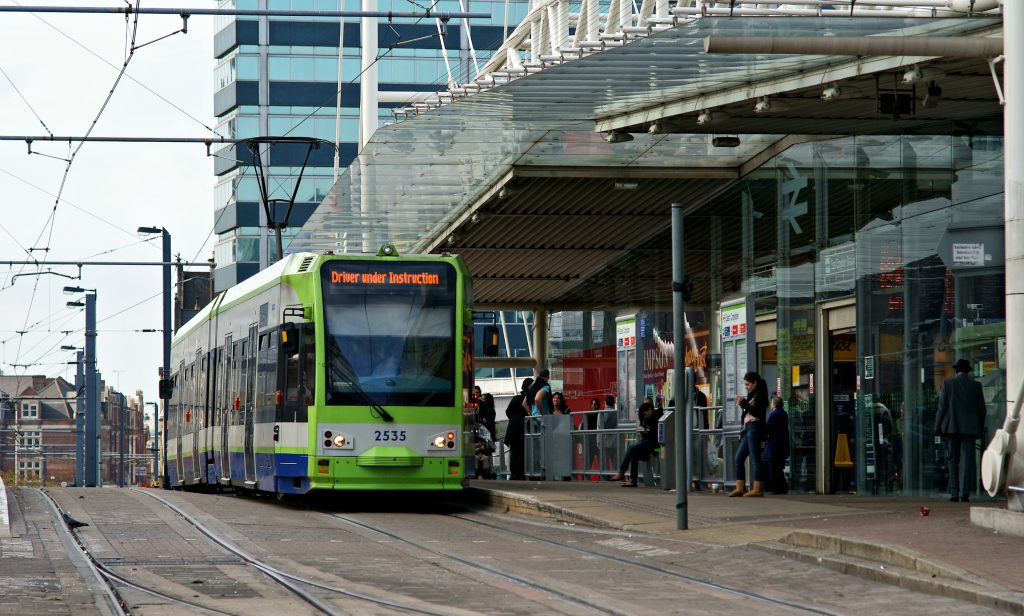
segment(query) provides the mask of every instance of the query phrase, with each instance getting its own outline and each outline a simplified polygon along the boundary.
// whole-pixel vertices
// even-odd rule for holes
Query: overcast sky
[[[138,226],[165,226],[173,236],[172,251],[188,261],[212,258],[212,162],[203,145],[86,143],[77,154],[66,177],[60,201],[55,201],[68,163],[40,155],[28,155],[25,141],[0,141],[0,261],[27,260],[30,255],[40,260],[160,261],[160,239],[147,243],[135,232]],[[161,334],[132,331],[162,328],[161,271],[158,267],[84,267],[80,281],[53,275],[12,277],[17,273],[39,272],[40,268],[0,265],[0,368],[6,374],[42,374],[74,380],[73,352],[59,350],[61,345],[84,346],[84,310],[66,307],[65,284],[97,289],[97,363],[106,382],[131,396],[140,388],[148,401],[157,401],[157,370],[161,363]],[[126,21],[123,15],[89,15],[0,13],[0,70],[0,136],[44,135],[85,136],[115,81],[126,56]],[[178,34],[137,50],[92,133],[96,136],[205,137],[213,125],[213,17],[191,17],[187,34]],[[179,17],[140,15],[136,40],[140,44],[181,29]],[[67,6],[118,6],[118,1],[26,0],[20,4]],[[33,152],[68,159],[68,143],[34,143]],[[214,7],[213,1],[176,0],[148,3],[149,7]],[[42,267],[76,277],[79,271],[74,266]],[[0,0],[0,5],[18,5],[12,0]]]

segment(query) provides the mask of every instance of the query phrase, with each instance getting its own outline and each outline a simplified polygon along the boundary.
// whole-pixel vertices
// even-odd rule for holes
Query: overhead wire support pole
[[[128,5],[115,7],[34,6],[0,6],[0,12],[27,13],[119,14],[146,14],[179,16],[185,19],[194,16],[256,16],[279,17],[314,17],[327,18],[358,17],[400,19],[415,19],[434,18],[449,19],[456,18],[487,19],[491,17],[490,13],[474,12],[433,12],[429,10],[421,12],[375,11],[284,10],[252,9],[221,9],[142,7],[135,7]]]

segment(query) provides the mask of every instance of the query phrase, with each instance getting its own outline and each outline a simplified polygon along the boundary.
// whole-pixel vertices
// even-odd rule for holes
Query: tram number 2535
[[[374,440],[378,442],[385,441],[395,441],[400,442],[406,440],[406,430],[397,431],[399,430],[374,430]]]

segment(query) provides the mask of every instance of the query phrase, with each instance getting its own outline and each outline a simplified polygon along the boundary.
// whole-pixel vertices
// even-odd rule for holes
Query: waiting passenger
[[[563,394],[559,391],[552,394],[551,403],[552,401],[552,414],[559,415],[569,415],[571,411],[567,405]]]
[[[640,461],[649,461],[651,456],[658,446],[657,435],[658,420],[661,414],[655,412],[653,404],[649,402],[644,402],[639,409],[638,427],[641,431],[640,438],[628,448],[620,465],[619,473],[611,477],[613,481],[624,480],[627,467],[630,471],[629,480],[622,484],[622,487],[637,487],[637,481],[638,465]]]
[[[477,414],[477,421],[489,431],[492,440],[497,440],[496,429],[496,413],[493,395],[489,393],[482,393],[478,399]]]
[[[735,397],[736,404],[742,408],[740,444],[737,449],[734,459],[737,477],[736,488],[728,496],[733,497],[745,496],[758,497],[763,496],[764,471],[761,461],[761,445],[764,440],[767,407],[769,403],[767,385],[758,373],[752,371],[744,374],[743,381],[748,394],[745,398],[739,395]],[[749,458],[754,481],[752,490],[746,492],[745,473],[745,460]]]
[[[533,378],[527,378],[523,380],[520,392],[510,400],[506,410],[508,421],[505,432],[504,442],[510,453],[509,469],[511,480],[525,480],[524,442],[525,422],[528,415],[522,401],[526,399],[533,384]]]
[[[784,472],[785,465],[790,453],[789,420],[788,414],[784,408],[782,398],[777,396],[772,398],[766,424],[767,432],[767,441],[764,452],[764,459],[767,464],[767,481],[769,490],[775,494],[785,494],[789,491]]]

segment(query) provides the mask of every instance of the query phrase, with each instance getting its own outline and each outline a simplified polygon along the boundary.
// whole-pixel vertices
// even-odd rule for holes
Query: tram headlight
[[[429,450],[436,450],[453,449],[457,447],[458,432],[453,430],[436,434],[430,437],[427,446]]]
[[[340,432],[336,427],[331,429],[322,426],[319,431],[322,441],[324,449],[337,449],[352,450],[354,446],[354,439],[351,435]]]

